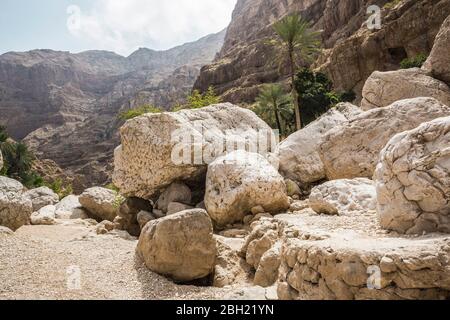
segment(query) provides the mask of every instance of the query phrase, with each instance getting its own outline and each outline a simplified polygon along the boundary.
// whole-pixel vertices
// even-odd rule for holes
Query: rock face
[[[362,112],[361,109],[348,103],[344,103],[337,106],[303,129],[291,135],[278,146],[277,153],[280,164],[280,173],[285,177],[296,181],[303,185],[312,183],[326,178],[325,169],[319,155],[319,150],[321,139],[328,131],[346,122],[352,117]]]
[[[249,141],[256,143],[258,139],[257,134],[265,141],[276,141],[272,130],[250,110],[237,107],[228,103],[224,103],[195,110],[184,110],[173,113],[149,114],[128,121],[121,129],[122,145],[115,150],[115,162],[113,179],[116,186],[120,188],[121,193],[129,197],[136,197],[148,199],[174,182],[197,182],[203,178],[206,171],[207,164],[211,162],[225,150],[224,140],[233,148],[235,142],[244,148]],[[271,150],[261,150],[266,152]]]
[[[216,243],[213,237],[213,229],[211,220],[205,210],[195,209],[168,216],[158,220],[150,221],[144,228],[140,237],[137,248],[137,252],[143,259],[149,269],[160,274],[171,277],[174,281],[185,282],[203,278],[211,274],[214,268],[216,253]]]
[[[309,204],[312,209],[319,214],[342,215],[363,214],[370,210],[372,211],[376,210],[377,199],[375,186],[372,180],[362,178],[351,180],[336,180],[325,183],[312,189],[309,200]]]
[[[287,195],[286,187],[284,180],[274,167],[261,155],[244,151],[236,151],[225,156],[219,158],[209,165],[206,182],[205,204],[208,212],[213,220],[218,226],[222,226],[242,220],[247,214],[251,213],[252,208],[260,206],[267,212],[271,212],[276,213],[288,209],[290,205]]]
[[[32,211],[32,205],[31,201],[23,196],[24,187],[20,182],[6,177],[0,176],[0,225],[11,229],[14,231],[22,226],[30,223],[30,218]]]
[[[381,159],[375,174],[378,197],[378,208],[381,224],[384,228],[402,233],[415,234],[421,234],[425,232],[443,232],[450,233],[450,117],[445,117],[423,124],[416,129],[399,134],[392,139],[381,153]]]
[[[83,193],[79,198],[79,201],[83,208],[87,209],[91,214],[101,221],[105,220],[112,221],[116,218],[119,204],[115,203],[118,196],[117,193],[111,190],[99,187],[94,187],[86,190]]]
[[[0,55],[0,125],[8,125],[8,130],[12,137],[18,140],[23,138],[40,159],[52,159],[81,185],[75,189],[80,193],[85,189],[94,185],[104,185],[110,178],[110,168],[114,149],[119,143],[119,138],[116,132],[121,123],[116,119],[119,112],[146,104],[153,104],[169,109],[178,102],[184,102],[185,97],[190,91],[200,69],[204,64],[211,62],[223,44],[225,31],[205,37],[195,42],[186,44],[166,51],[158,51],[142,48],[125,58],[110,52],[100,51],[90,51],[74,54],[49,50],[36,50],[22,53],[12,52]]]
[[[325,49],[314,65],[319,70],[325,72],[334,83],[337,90],[343,91],[352,90],[360,97],[362,88],[367,78],[376,70],[398,70],[401,61],[405,58],[429,53],[441,25],[450,11],[450,0],[403,0],[397,6],[383,7],[392,0],[367,1],[363,0],[313,0],[305,1],[259,0],[239,0],[234,11],[232,21],[228,29],[223,48],[214,62],[202,69],[194,88],[205,90],[212,84],[226,101],[237,103],[253,103],[262,83],[283,81],[288,70],[282,70],[280,77],[277,64],[272,63],[276,57],[275,49],[265,43],[273,35],[271,25],[285,15],[293,13],[298,13],[311,22],[316,30],[322,30],[322,41]],[[364,22],[368,19],[367,10],[370,5],[376,5],[383,8],[381,30],[369,30]]]
[[[320,155],[325,167],[326,174],[330,180],[341,179],[350,179],[358,177],[372,178],[374,171],[379,159],[379,153],[391,138],[398,133],[416,128],[420,124],[449,114],[450,108],[431,98],[416,98],[399,101],[387,107],[370,110],[354,118],[346,124],[340,126],[328,132],[323,139],[320,149]]]
[[[430,55],[423,68],[426,71],[431,73],[432,76],[445,82],[450,85],[450,58],[448,54],[450,47],[450,15],[444,22],[436,38],[435,43],[432,50]]]
[[[420,68],[409,69],[387,72],[374,72],[367,80],[363,89],[361,108],[365,110],[369,110],[374,108],[385,107],[397,101],[405,99],[420,97],[431,97],[450,107],[450,89],[445,83],[428,76]]]
[[[34,189],[28,191],[24,193],[24,197],[28,198],[32,202],[33,206],[33,211],[37,211],[46,206],[50,205],[54,205],[58,203],[59,201],[59,196],[49,188],[47,187],[42,187]]]

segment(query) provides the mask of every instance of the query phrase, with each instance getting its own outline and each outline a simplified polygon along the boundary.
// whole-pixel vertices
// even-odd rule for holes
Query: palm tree
[[[280,52],[284,57],[282,61],[287,60],[289,67],[290,81],[291,79],[292,96],[294,104],[296,123],[296,129],[301,130],[301,112],[298,100],[298,94],[295,89],[295,76],[297,69],[297,61],[301,60],[306,61],[310,60],[313,55],[319,51],[320,47],[320,32],[311,30],[311,24],[305,20],[298,14],[287,16],[274,24],[273,28],[278,37],[273,43],[275,45],[281,49]]]
[[[282,86],[278,84],[268,84],[263,86],[261,90],[259,95],[256,100],[260,111],[264,113],[268,111],[274,116],[278,130],[282,136],[285,131],[282,125],[281,116],[284,115],[289,114],[289,110],[291,107],[291,99],[289,95],[285,94],[284,90]]]

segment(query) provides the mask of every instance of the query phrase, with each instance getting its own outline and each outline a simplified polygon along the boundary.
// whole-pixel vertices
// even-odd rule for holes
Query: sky
[[[87,50],[108,50],[126,56],[141,47],[145,47],[157,50],[165,50],[184,43],[196,40],[206,35],[218,32],[226,28],[231,20],[231,15],[237,0],[0,0],[0,54],[11,51],[26,51],[36,49],[48,49],[68,51],[75,53]]]

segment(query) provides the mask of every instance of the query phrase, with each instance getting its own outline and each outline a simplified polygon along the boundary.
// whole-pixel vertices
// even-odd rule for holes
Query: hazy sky
[[[231,20],[232,11],[237,0],[0,0],[0,54],[10,51],[25,51],[35,49],[50,49],[77,52],[86,50],[97,49],[113,51],[123,55],[128,55],[140,47],[146,47],[159,50],[166,49],[186,42],[193,41],[208,34],[217,32],[225,28]]]

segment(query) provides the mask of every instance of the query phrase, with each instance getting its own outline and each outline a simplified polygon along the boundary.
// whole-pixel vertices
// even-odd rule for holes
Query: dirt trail
[[[180,286],[148,270],[135,256],[136,241],[123,239],[116,235],[96,235],[92,226],[88,226],[75,221],[53,226],[24,226],[12,236],[0,236],[0,299],[143,299],[221,299],[225,297],[231,299],[263,299],[265,290],[261,288],[233,288],[221,289],[206,287]],[[81,286],[77,287],[79,278]],[[78,272],[82,277],[77,277]]]

